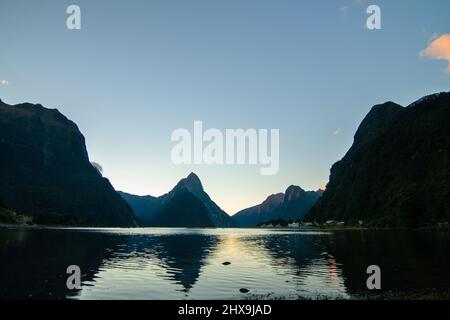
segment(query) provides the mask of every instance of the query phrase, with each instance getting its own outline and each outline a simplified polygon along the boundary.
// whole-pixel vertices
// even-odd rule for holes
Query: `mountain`
[[[397,227],[412,227],[437,224],[450,221],[450,93],[441,93],[425,97],[406,107],[390,102],[373,107],[360,125],[354,137],[354,143],[343,159],[332,166],[330,174],[330,181],[324,194],[307,215],[306,219],[320,222],[335,220],[356,224],[360,219],[367,225]]]
[[[285,193],[280,193],[269,196],[265,201],[260,204],[253,207],[242,210],[235,214],[232,218],[242,227],[251,227],[255,226],[259,223],[268,221],[281,219],[286,220],[295,220],[303,217],[320,197],[323,191],[306,191],[297,186],[289,186]]]
[[[28,104],[8,105],[0,101],[0,197],[6,207],[18,213],[32,216],[35,223],[104,226],[135,226],[135,220],[131,208],[115,191],[109,181],[98,172],[89,161],[84,138],[75,123],[69,120],[56,109],[48,109],[38,104]]]
[[[174,191],[174,192],[170,200],[166,201],[161,207],[157,215],[152,218],[149,225],[163,227],[216,227],[204,203],[196,196],[187,189],[182,188]],[[217,225],[218,228],[224,225]]]
[[[160,205],[160,201],[159,198],[148,195],[144,196],[140,196],[127,193],[118,190],[119,195],[128,203],[133,210],[137,218],[147,220],[152,217],[153,217]]]
[[[143,225],[149,226],[170,227],[231,227],[235,226],[235,222],[215,203],[211,199],[204,190],[201,182],[197,175],[192,172],[189,176],[179,181],[175,187],[168,193],[159,197],[131,195],[123,192],[119,193],[131,206]]]

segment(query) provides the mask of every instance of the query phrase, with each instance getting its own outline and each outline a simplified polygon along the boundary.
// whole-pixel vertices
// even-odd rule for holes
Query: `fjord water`
[[[253,229],[168,229],[147,228],[143,229],[0,229],[0,298],[77,299],[234,299],[253,298],[276,299],[305,298],[309,299],[334,298],[347,299],[369,294],[366,285],[366,267],[375,264],[380,266],[382,273],[382,290],[392,292],[420,292],[426,290],[437,292],[450,288],[450,237],[448,233],[433,231],[360,231],[308,232]],[[70,265],[78,265],[82,272],[82,290],[69,291],[66,286],[66,268]],[[239,288],[248,288],[250,293],[240,293]]]

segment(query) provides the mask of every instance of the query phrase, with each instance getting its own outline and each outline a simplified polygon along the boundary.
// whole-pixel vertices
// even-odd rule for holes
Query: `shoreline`
[[[450,290],[443,290],[432,288],[427,288],[422,290],[382,290],[379,292],[362,292],[346,293],[347,297],[340,295],[319,294],[308,296],[294,294],[286,295],[278,295],[271,293],[259,295],[255,294],[243,298],[240,300],[251,301],[259,300],[266,301],[277,300],[286,301],[290,300],[313,301],[377,301],[383,300],[390,301],[420,301],[427,300],[450,301]]]
[[[318,232],[322,231],[324,232],[347,231],[387,231],[391,230],[418,231],[450,231],[450,225],[440,226],[428,226],[412,228],[401,227],[374,227],[352,226],[345,227],[341,226],[317,227],[301,227],[297,228],[279,227],[266,228],[258,227],[245,227],[223,228],[212,228],[190,227],[122,227],[78,226],[56,225],[40,225],[18,224],[14,224],[0,223],[0,230],[5,229],[37,230],[52,229],[72,229],[77,228],[84,229],[82,228],[105,229],[181,229],[223,229],[254,230],[286,231],[299,232]]]
[[[32,225],[22,224],[10,224],[0,223],[0,230],[5,229],[46,229],[51,227],[49,226]]]

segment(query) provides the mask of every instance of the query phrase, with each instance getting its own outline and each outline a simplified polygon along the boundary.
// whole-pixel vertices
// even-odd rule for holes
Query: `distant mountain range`
[[[426,96],[406,108],[392,102],[374,106],[362,122],[355,135],[353,145],[342,160],[332,166],[329,183],[323,195],[305,218],[312,221],[324,222],[328,220],[337,220],[355,224],[361,220],[367,225],[397,227],[410,227],[432,225],[442,222],[450,222],[450,92]]]
[[[4,206],[17,212],[32,216],[35,223],[42,224],[56,224],[110,226],[136,226],[135,217],[130,207],[116,192],[108,180],[102,177],[89,161],[84,138],[76,125],[57,110],[46,109],[42,105],[30,104],[7,105],[0,100],[0,198]]]
[[[314,191],[306,191],[298,186],[291,186],[283,193],[273,194],[260,204],[240,211],[232,217],[241,227],[253,227],[260,223],[269,221],[282,219],[285,220],[296,220],[303,217],[321,196],[323,192],[322,190]]]
[[[132,207],[141,225],[148,226],[171,227],[254,227],[260,222],[279,219],[292,220],[301,218],[308,211],[321,195],[323,191],[305,191],[297,186],[291,186],[283,193],[269,196],[262,204],[243,210],[231,217],[212,201],[204,190],[201,182],[197,175],[193,173],[183,179],[168,193],[160,197],[134,195],[119,191],[119,193]]]
[[[138,196],[120,192],[119,193],[130,205],[133,209],[141,224],[147,226],[172,227],[233,227],[237,225],[209,196],[204,190],[201,182],[197,175],[192,172],[189,176],[183,179],[168,193],[160,197],[144,196]]]
[[[364,119],[356,132],[353,145],[342,160],[333,165],[326,191],[305,191],[297,186],[291,186],[283,193],[271,195],[261,204],[241,211],[230,217],[206,193],[199,178],[193,173],[183,179],[168,193],[159,197],[131,195],[123,192],[117,193],[108,180],[90,163],[83,136],[76,125],[57,110],[46,109],[42,105],[25,103],[11,106],[0,101],[0,221],[27,221],[31,215],[34,223],[48,225],[116,226],[121,227],[144,226],[179,227],[214,227],[255,226],[259,223],[272,220],[304,220],[322,222],[333,220],[356,224],[362,220],[366,225],[396,227],[410,227],[430,225],[450,221],[450,93],[442,93],[425,97],[406,107],[390,102],[373,107]]]

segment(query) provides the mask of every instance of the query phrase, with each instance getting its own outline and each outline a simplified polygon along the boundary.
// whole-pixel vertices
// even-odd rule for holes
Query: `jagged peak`
[[[298,198],[299,198],[301,194],[305,193],[307,192],[300,187],[295,185],[291,185],[286,189],[285,196],[285,202],[287,202],[293,199]]]
[[[264,204],[269,203],[282,203],[284,199],[284,193],[276,193],[278,194],[273,194],[267,197],[265,201],[264,200]]]
[[[291,185],[286,189],[285,193],[288,194],[298,192],[305,192],[305,190],[299,186],[295,185]]]
[[[186,179],[195,179],[199,181],[200,181],[199,177],[193,172],[191,172],[187,177]]]
[[[198,192],[203,191],[203,187],[200,179],[195,173],[191,172],[187,177],[179,181],[176,187],[178,188],[183,187],[194,193]]]

